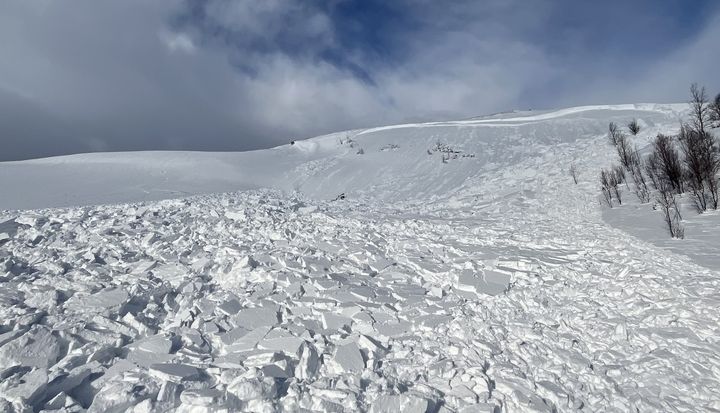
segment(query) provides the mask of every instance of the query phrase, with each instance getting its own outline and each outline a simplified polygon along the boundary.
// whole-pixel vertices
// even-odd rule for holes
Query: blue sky
[[[344,129],[412,121],[460,118],[513,109],[550,108],[584,104],[685,101],[690,82],[705,84],[713,95],[720,91],[720,4],[716,1],[645,0],[627,1],[515,0],[457,1],[411,0],[380,1],[376,0],[168,0],[163,2],[84,0],[68,3],[45,0],[10,0],[0,3],[0,142],[3,146],[0,161],[78,152],[162,149],[211,150],[247,150],[277,145],[291,140]]]

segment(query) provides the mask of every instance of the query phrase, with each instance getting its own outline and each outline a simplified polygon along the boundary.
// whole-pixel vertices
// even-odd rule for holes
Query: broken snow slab
[[[215,389],[186,389],[181,393],[180,398],[183,404],[193,406],[213,406],[213,409],[221,407],[225,404],[225,393]],[[196,409],[198,410],[207,411],[204,409]]]
[[[378,323],[376,326],[378,333],[384,336],[389,337],[397,337],[402,336],[408,334],[412,331],[412,323],[405,321],[400,321],[398,322],[390,322]]]
[[[26,225],[32,227],[38,227],[48,221],[46,217],[37,213],[24,213],[15,218],[15,222],[19,224]]]
[[[365,363],[362,354],[360,350],[355,342],[349,342],[349,343],[336,347],[335,351],[330,362],[328,365],[328,370],[336,374],[351,373],[357,373],[362,371],[365,367]]]
[[[0,370],[13,366],[26,366],[40,368],[47,368],[55,364],[60,354],[60,344],[49,328],[42,326],[33,326],[28,332],[0,348]]]
[[[224,214],[225,217],[231,220],[241,222],[246,221],[246,216],[244,211],[240,211],[226,210]]]
[[[258,348],[275,351],[279,351],[291,356],[296,357],[298,356],[302,345],[305,341],[300,338],[292,336],[288,336],[286,337],[279,337],[271,338],[267,337],[258,343]]]
[[[243,308],[239,301],[235,298],[232,298],[223,302],[216,307],[218,313],[223,314],[221,315],[231,316],[239,313]]]
[[[267,377],[261,379],[257,378],[247,378],[239,377],[228,385],[228,392],[240,400],[244,402],[255,400],[264,400],[272,398],[277,394],[277,385],[274,379]]]
[[[510,275],[494,270],[483,270],[479,275],[471,270],[466,269],[459,274],[456,286],[458,290],[463,291],[494,296],[501,294],[508,290],[511,279]]]
[[[21,224],[17,222],[13,219],[11,219],[1,222],[0,223],[0,245],[4,241],[14,237],[18,229]]]
[[[151,411],[147,404],[141,408],[134,409],[133,407],[142,404],[159,393],[160,388],[159,384],[143,373],[139,374],[134,371],[127,371],[117,376],[113,379],[103,383],[93,398],[94,389],[98,389],[93,381],[93,389],[89,388],[80,394],[86,397],[86,404],[90,405],[86,412],[91,413],[120,412],[131,411],[140,411],[147,412]],[[68,411],[83,411],[80,409],[74,409]]]
[[[247,367],[259,369],[265,377],[270,377],[284,379],[291,377],[293,374],[294,362],[288,357],[279,352],[260,350],[256,350],[249,353],[243,363]]]
[[[32,370],[19,378],[13,377],[3,377],[3,385],[4,389],[0,389],[0,399],[4,399],[17,404],[21,404],[25,402],[31,405],[38,403],[45,393],[47,388],[48,380],[48,372],[41,368]]]
[[[179,263],[168,263],[156,267],[151,270],[154,276],[169,283],[174,288],[178,288],[187,280],[188,271],[185,266]]]
[[[252,308],[246,308],[239,311],[228,320],[236,327],[241,327],[249,330],[266,326],[273,326],[279,323],[277,308],[259,307]]]
[[[265,326],[261,326],[245,334],[243,334],[232,342],[232,344],[226,346],[225,349],[228,353],[249,351],[255,348],[260,341],[266,336],[271,329],[271,327]]]
[[[409,413],[425,413],[429,406],[428,400],[418,397],[410,395],[382,395],[373,402],[369,410],[369,413],[394,413],[398,412]]]
[[[111,289],[105,289],[93,294],[89,294],[77,293],[65,302],[64,306],[67,310],[80,313],[87,312],[97,313],[98,312],[106,312],[115,313],[119,312],[123,305],[127,303],[129,296],[125,290],[121,288],[115,288]]]
[[[342,316],[328,312],[324,312],[326,313],[322,313],[322,324],[324,329],[329,330],[335,330],[335,331],[348,328],[352,325],[353,320],[348,317]]]
[[[175,382],[192,381],[200,380],[202,373],[200,369],[186,364],[166,363],[158,363],[150,366],[149,370],[152,375],[163,380]]]
[[[134,345],[140,350],[156,354],[167,354],[171,351],[173,344],[171,338],[161,334],[157,334],[143,339],[138,341]]]

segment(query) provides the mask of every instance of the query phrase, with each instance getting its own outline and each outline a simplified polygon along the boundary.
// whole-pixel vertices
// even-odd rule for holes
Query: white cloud
[[[363,50],[340,50],[338,28],[318,3],[293,0],[209,0],[201,25],[178,25],[175,19],[190,4],[178,0],[148,3],[144,1],[105,2],[78,0],[72,9],[58,2],[0,2],[0,38],[13,40],[0,42],[0,105],[27,108],[36,114],[32,129],[23,116],[14,125],[0,125],[0,137],[5,129],[35,135],[34,146],[43,145],[37,134],[62,128],[62,135],[48,133],[45,143],[57,152],[66,151],[177,148],[218,150],[259,148],[330,131],[413,120],[464,117],[506,109],[577,104],[645,100],[682,100],[690,82],[717,82],[719,19],[714,20],[696,39],[656,60],[623,63],[640,65],[643,70],[629,71],[612,56],[601,53],[588,53],[596,60],[585,62],[563,59],[532,36],[549,25],[551,1],[529,8],[525,2],[505,1],[444,3],[427,0],[405,0],[404,8],[423,29],[394,34],[394,43],[402,45],[402,58],[367,56]],[[322,56],[325,50],[339,51],[347,61],[331,63]],[[32,148],[24,147],[11,157],[31,156]],[[588,46],[570,39],[572,50]],[[707,84],[712,91],[720,90],[720,84]],[[357,75],[363,70],[372,80]]]
[[[710,20],[703,31],[682,48],[675,50],[659,59],[657,63],[649,68],[649,73],[645,74],[626,94],[626,99],[637,98],[641,97],[647,100],[653,101],[657,100],[668,101],[677,100],[677,96],[689,97],[689,85],[694,82],[704,84],[710,92],[720,93],[720,13]]]
[[[160,30],[159,36],[162,42],[163,42],[170,52],[181,52],[191,54],[196,51],[196,47],[190,36],[184,33],[172,32],[165,30]]]

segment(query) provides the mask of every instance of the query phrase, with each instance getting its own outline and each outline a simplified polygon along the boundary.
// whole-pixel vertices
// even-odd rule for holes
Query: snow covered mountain
[[[198,194],[270,187],[287,191],[297,190],[315,199],[330,199],[343,192],[353,196],[368,196],[375,199],[407,200],[454,196],[459,191],[466,193],[477,192],[477,183],[510,173],[514,168],[542,157],[553,157],[552,162],[570,161],[574,155],[579,158],[586,145],[601,143],[609,121],[623,122],[636,117],[647,124],[646,136],[657,130],[676,129],[686,105],[656,105],[655,104],[578,107],[551,112],[520,112],[464,121],[400,125],[336,133],[265,150],[235,153],[177,152],[94,153],[15,162],[0,162],[0,209],[22,209],[155,200]],[[460,152],[458,161],[441,164],[442,152],[434,150],[438,142]],[[509,190],[518,190],[516,185],[507,185]],[[533,170],[533,176],[543,174]],[[356,154],[362,148],[363,156]]]
[[[615,156],[606,139],[607,123],[637,119],[643,128],[634,141],[642,149],[658,132],[674,133],[688,106],[644,104],[582,107],[549,112],[520,112],[462,121],[401,125],[337,133],[266,150],[242,153],[145,152],[79,155],[0,164],[0,292],[0,411],[23,411],[253,411],[487,412],[502,411],[708,411],[720,409],[720,362],[717,254],[706,238],[717,219],[712,213],[688,223],[685,241],[667,242],[662,234],[662,219],[647,205],[632,204],[610,210],[599,205],[597,175]],[[567,170],[573,163],[579,171],[579,184],[574,186]]]

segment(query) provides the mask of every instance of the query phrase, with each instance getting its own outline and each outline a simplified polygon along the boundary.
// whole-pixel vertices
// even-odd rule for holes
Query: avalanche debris
[[[415,193],[408,201],[386,202],[350,190],[333,202],[268,189],[145,203],[3,213],[0,228],[0,411],[176,412],[222,411],[269,412],[436,412],[441,413],[516,411],[710,411],[720,409],[720,372],[717,273],[688,263],[610,228],[600,220],[588,188],[566,186],[563,166],[606,150],[604,136],[586,142],[557,140],[567,124],[545,124],[528,146],[525,135],[511,135],[512,149],[490,139],[470,157],[446,164],[419,164],[416,157],[403,160],[403,176],[390,176],[363,194],[381,191],[391,200],[407,181],[403,194]],[[385,152],[386,142],[362,142],[367,154],[353,163],[406,154],[420,135],[415,127],[385,130],[401,146]],[[479,137],[472,129],[437,124],[431,130],[445,138],[470,130],[466,146]],[[317,159],[301,166],[322,172],[340,162]],[[578,126],[579,134],[607,127],[604,120]],[[471,168],[458,179],[451,178],[452,168]],[[442,189],[453,180],[462,182],[456,192]],[[422,175],[412,175],[416,167],[433,166]],[[511,160],[500,164],[498,153]],[[346,191],[331,185],[334,194]]]

